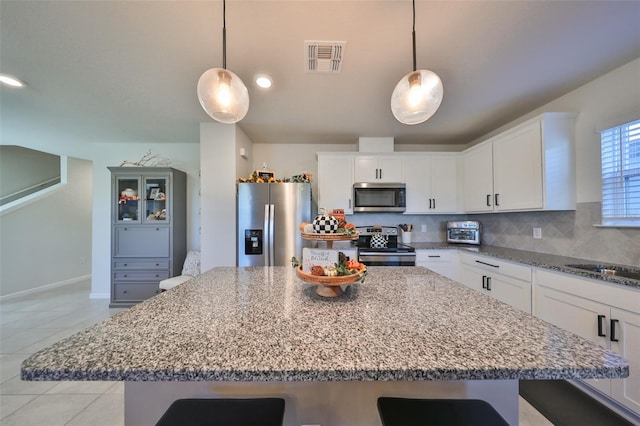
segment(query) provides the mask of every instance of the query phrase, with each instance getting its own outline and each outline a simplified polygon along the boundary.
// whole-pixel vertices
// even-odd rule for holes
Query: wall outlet
[[[81,255],[78,259],[78,264],[80,265],[84,265],[86,262],[86,258],[82,256]]]
[[[533,230],[533,238],[536,239],[541,239],[542,237],[541,228],[538,228],[534,227]]]
[[[422,224],[421,227],[421,232],[427,232],[427,226],[426,224]]]

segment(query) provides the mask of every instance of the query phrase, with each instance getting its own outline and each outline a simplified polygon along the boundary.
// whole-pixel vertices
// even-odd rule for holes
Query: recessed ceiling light
[[[255,77],[255,81],[258,86],[262,88],[270,88],[272,85],[272,81],[270,77],[266,75],[258,75]]]
[[[24,83],[21,81],[11,76],[4,74],[0,74],[0,83],[2,83],[9,86],[16,87],[23,87]]]

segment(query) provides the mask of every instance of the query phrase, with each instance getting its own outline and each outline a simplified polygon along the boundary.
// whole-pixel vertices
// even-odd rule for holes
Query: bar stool
[[[280,398],[227,399],[197,399],[181,399],[174,401],[156,424],[156,426],[253,426],[257,425],[270,426],[282,426],[284,416],[285,400]]]
[[[417,399],[386,397],[380,397],[377,401],[378,410],[383,426],[429,426],[433,425],[452,426],[508,426],[508,424],[492,406],[485,401],[473,399]]]

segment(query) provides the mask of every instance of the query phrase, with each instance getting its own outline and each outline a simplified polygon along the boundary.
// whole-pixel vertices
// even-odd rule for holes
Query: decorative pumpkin
[[[319,233],[323,234],[334,233],[338,230],[338,220],[333,216],[327,213],[324,207],[321,212],[313,221],[313,227],[314,233]]]
[[[388,240],[388,236],[379,232],[374,234],[371,238],[370,245],[371,248],[386,248],[387,246]]]

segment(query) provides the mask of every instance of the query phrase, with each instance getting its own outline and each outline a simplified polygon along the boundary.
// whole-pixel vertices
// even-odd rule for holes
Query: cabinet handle
[[[495,265],[478,260],[475,260],[475,262],[481,264],[492,267],[497,268],[499,268],[499,265]]]
[[[127,290],[125,290],[124,289],[123,294],[126,294],[127,292]]]
[[[495,195],[495,206],[499,206],[499,195],[497,192]]]
[[[491,277],[487,277],[487,282],[486,289],[490,291],[491,291]]]
[[[433,209],[437,208],[436,207],[436,200],[434,197],[433,202]]]
[[[429,258],[439,258],[442,256],[438,255],[428,255]]]
[[[155,276],[156,278],[159,277],[159,274],[156,274]]]
[[[429,209],[433,208],[432,207],[432,200],[433,199],[429,198]]]
[[[616,338],[615,333],[616,328],[615,327],[619,320],[615,319],[611,319],[610,324],[611,329],[610,334],[610,340],[613,342],[617,342],[620,341]]]
[[[379,169],[380,172],[379,173],[380,179],[382,179],[382,169]]]
[[[125,267],[129,265],[126,263],[123,264],[124,268]]]
[[[487,206],[491,206],[491,194],[487,194],[486,197],[486,204]]]
[[[129,276],[126,274],[123,275],[125,278]]]
[[[485,289],[487,288],[486,285],[487,276],[485,275],[483,275],[482,278],[482,288]]]
[[[602,320],[606,318],[606,316],[604,315],[597,315],[598,329],[598,336],[601,337],[605,337],[606,335],[603,329],[603,324]]]
[[[156,266],[159,266],[159,263],[156,263]]]
[[[159,231],[159,228],[156,228],[156,231]]]

